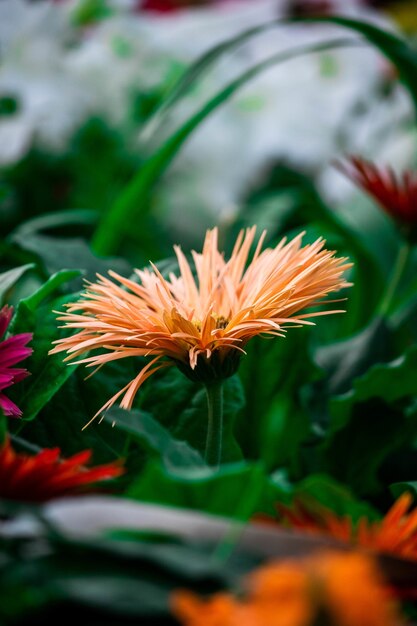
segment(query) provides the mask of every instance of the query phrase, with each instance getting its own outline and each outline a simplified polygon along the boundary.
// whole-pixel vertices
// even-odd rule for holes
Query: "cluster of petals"
[[[14,366],[27,358],[32,353],[32,349],[27,347],[27,343],[32,340],[32,333],[27,333],[19,334],[4,339],[12,317],[13,312],[13,308],[6,305],[0,311],[0,408],[4,415],[16,417],[21,417],[21,411],[18,406],[7,397],[3,392],[6,389],[24,379],[29,373],[25,368],[17,368]]]
[[[408,512],[413,501],[413,498],[410,493],[403,493],[392,506],[381,520],[371,521],[364,517],[354,524],[349,516],[339,516],[316,502],[308,500],[296,501],[289,507],[279,504],[277,506],[282,522],[293,528],[309,532],[325,534],[343,542],[351,543],[376,552],[387,553],[408,559],[417,560],[417,507]]]
[[[99,275],[97,283],[89,284],[80,301],[69,304],[67,310],[58,319],[64,322],[64,328],[77,329],[77,333],[57,341],[52,353],[66,351],[70,362],[92,350],[100,349],[100,353],[77,361],[96,368],[123,357],[152,357],[135,378],[106,403],[98,413],[108,408],[123,394],[121,407],[129,409],[141,384],[159,368],[177,364],[193,373],[201,362],[223,364],[233,355],[244,353],[244,346],[255,335],[284,336],[287,324],[311,324],[310,317],[339,312],[335,310],[299,314],[305,309],[316,305],[330,293],[348,285],[343,276],[350,263],[324,248],[325,242],[321,239],[302,247],[302,234],[287,242],[285,238],[274,248],[261,249],[266,233],[259,238],[250,264],[248,260],[257,229],[253,227],[239,234],[229,261],[218,249],[218,230],[207,231],[202,253],[192,252],[196,275],[195,279],[189,262],[180,248],[175,246],[179,269],[179,276],[172,273],[165,279],[154,265],[151,269],[135,270],[138,282],[109,272],[111,279]]]
[[[352,157],[346,161],[337,164],[338,169],[347,176],[359,187],[367,193],[393,218],[401,224],[408,226],[417,226],[417,172],[405,171],[402,175],[398,175],[389,167],[379,168],[372,163],[357,157]]]
[[[173,613],[183,626],[311,626],[322,623],[331,626],[392,626],[401,624],[397,609],[373,561],[363,555],[352,553],[343,554],[328,552],[297,561],[272,562],[254,571],[245,581],[243,594],[238,597],[228,593],[219,593],[208,599],[203,599],[187,591],[179,591],[174,594],[171,605]]]
[[[45,449],[34,455],[29,455],[25,453],[17,453],[13,448],[8,437],[0,447],[0,498],[25,502],[44,502],[59,497],[91,490],[91,486],[96,483],[120,476],[124,471],[122,464],[119,460],[111,463],[90,468],[85,466],[91,460],[92,450],[86,450],[62,461],[60,448]]]

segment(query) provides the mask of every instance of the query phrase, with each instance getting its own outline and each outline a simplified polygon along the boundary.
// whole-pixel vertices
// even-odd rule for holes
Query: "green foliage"
[[[28,541],[18,537],[12,542],[2,540],[0,544],[0,581],[1,595],[0,618],[3,623],[15,623],[12,619],[28,616],[39,620],[61,619],[64,611],[67,618],[97,625],[131,624],[133,620],[140,620],[140,624],[172,624],[169,613],[170,594],[179,587],[186,587],[200,593],[207,593],[228,585],[249,567],[250,559],[242,559],[226,571],[221,563],[213,561],[210,549],[174,540],[149,543],[133,537],[116,540],[94,538],[87,541],[70,540],[55,533],[47,533],[46,538],[35,537]],[[49,611],[44,609],[49,602]]]
[[[275,502],[283,498],[283,493],[269,478],[263,465],[250,463],[225,464],[217,471],[207,468],[191,468],[174,474],[170,473],[156,461],[147,465],[141,475],[128,490],[127,495],[142,502],[157,502],[162,504],[197,510],[238,520],[246,520],[258,513],[273,513]]]
[[[239,435],[246,455],[256,458],[261,458],[269,469],[273,469],[278,466],[286,466],[296,474],[300,472],[300,447],[309,437],[311,433],[310,420],[303,396],[303,387],[320,377],[320,372],[312,361],[309,351],[309,330],[305,329],[289,330],[286,339],[266,340],[259,337],[251,341],[247,348],[248,355],[242,359],[239,372],[246,392],[246,403],[239,415]]]
[[[380,492],[382,488],[378,475],[378,471],[383,463],[391,454],[411,444],[417,435],[417,415],[415,399],[417,395],[417,352],[414,346],[403,356],[390,363],[375,365],[365,374],[354,381],[352,390],[344,395],[333,399],[330,408],[332,418],[331,427],[323,447],[325,469],[348,484],[360,495],[370,495]]]
[[[49,356],[48,352],[53,347],[52,342],[58,338],[56,316],[51,309],[56,310],[62,310],[62,306],[69,301],[68,297],[58,296],[52,297],[59,288],[68,281],[80,275],[78,271],[63,270],[53,276],[33,294],[20,301],[10,329],[12,333],[33,332],[33,355],[25,362],[32,376],[20,383],[19,392],[19,406],[23,413],[24,419],[30,420],[35,418],[39,411],[43,408],[70,376],[73,368],[69,368],[62,360],[60,356]]]
[[[349,517],[355,523],[364,517],[368,519],[376,519],[379,517],[376,511],[370,505],[363,501],[358,500],[348,489],[335,481],[325,474],[313,474],[296,485],[293,492],[293,496],[298,500],[304,500],[317,502],[341,517]]]
[[[105,415],[105,420],[113,425],[111,427],[121,430],[136,439],[141,443],[145,442],[146,447],[151,451],[156,452],[158,456],[162,459],[167,470],[174,472],[181,468],[185,468],[192,467],[196,468],[205,466],[203,459],[197,451],[193,449],[186,443],[178,439],[174,439],[168,430],[167,430],[157,421],[150,414],[143,411],[133,410],[128,412],[121,409],[112,409]]]
[[[186,441],[200,453],[204,452],[207,430],[207,403],[206,394],[203,386],[188,380],[177,368],[173,367],[151,378],[148,385],[144,386],[139,398],[139,405],[167,428],[177,439]],[[224,407],[223,462],[230,462],[242,459],[242,454],[234,435],[234,425],[237,414],[244,404],[244,393],[238,375],[224,381]]]
[[[297,48],[288,52],[275,54],[242,74],[211,99],[198,111],[183,124],[145,163],[111,208],[103,218],[97,229],[93,238],[93,246],[98,254],[111,254],[118,250],[121,242],[128,232],[129,224],[137,218],[137,207],[140,207],[142,221],[149,210],[149,197],[156,184],[188,137],[199,127],[201,123],[219,107],[229,100],[238,90],[261,72],[279,63],[307,53],[316,52],[346,44],[345,40],[339,40]]]
[[[6,302],[7,295],[9,291],[14,285],[24,274],[26,272],[35,266],[32,264],[27,264],[8,271],[4,272],[0,274],[0,306]]]
[[[253,339],[245,348],[238,374],[225,381],[223,450],[220,469],[209,467],[203,459],[207,430],[207,400],[203,386],[190,381],[175,367],[157,372],[139,389],[132,412],[115,407],[91,421],[106,401],[138,375],[148,358],[125,358],[108,364],[87,379],[91,370],[64,363],[62,354],[48,356],[54,341],[63,336],[55,317],[65,304],[77,298],[83,277],[92,280],[111,269],[129,277],[133,262],[142,267],[152,258],[165,277],[179,268],[172,255],[169,229],[155,208],[156,186],[183,145],[213,113],[268,67],[301,55],[352,43],[352,39],[337,39],[278,53],[248,69],[216,93],[192,115],[146,161],[143,145],[135,156],[120,134],[99,120],[92,120],[74,136],[68,154],[60,158],[35,150],[14,167],[4,168],[0,185],[0,221],[4,237],[1,243],[0,305],[17,303],[10,333],[32,332],[33,355],[24,363],[32,375],[10,388],[10,395],[23,410],[23,420],[8,420],[0,414],[0,441],[8,428],[17,450],[60,447],[64,457],[91,447],[96,464],[123,458],[128,472],[109,487],[131,501],[160,504],[245,522],[258,514],[274,515],[276,502],[291,503],[292,499],[314,501],[355,522],[362,518],[377,519],[400,493],[407,490],[417,497],[417,379],[415,250],[388,315],[380,316],[380,303],[387,289],[386,275],[399,242],[399,235],[379,224],[364,228],[348,215],[350,207],[338,214],[328,207],[304,173],[274,163],[266,177],[246,195],[237,216],[222,229],[226,251],[242,226],[268,227],[268,244],[306,229],[308,241],[320,236],[355,264],[349,277],[355,285],[345,293],[347,314],[319,319],[315,328],[289,328],[286,339]],[[181,585],[202,593],[230,587],[255,562],[239,552],[230,556],[238,539],[232,532],[224,552],[217,552],[200,542],[181,542],[173,529],[172,537],[115,530],[110,537],[79,541],[64,538],[49,525],[42,538],[0,538],[0,622],[13,624],[20,616],[61,619],[63,610],[77,620],[81,614],[92,626],[131,623],[172,623],[168,609],[170,592]],[[163,85],[134,94],[135,124],[143,129],[142,139],[148,139],[172,110],[217,61],[278,22],[253,28],[217,45],[195,62],[161,99]],[[320,18],[359,33],[395,64],[399,76],[417,106],[417,56],[407,42],[375,26],[346,18]],[[107,14],[107,2],[89,1],[82,4],[74,19],[83,24]],[[16,513],[2,502],[0,514],[12,520]],[[103,259],[95,255],[121,251],[123,255]],[[39,511],[24,509],[25,513],[39,517]],[[10,114],[11,101],[0,104]],[[227,566],[218,556],[228,552]]]

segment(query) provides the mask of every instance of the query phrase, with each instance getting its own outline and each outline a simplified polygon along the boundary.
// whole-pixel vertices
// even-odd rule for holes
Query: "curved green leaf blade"
[[[136,219],[136,215],[139,206],[142,215],[149,210],[149,196],[154,186],[171,162],[181,147],[197,127],[217,109],[226,102],[241,88],[263,71],[275,65],[308,53],[319,52],[333,48],[356,44],[350,39],[338,38],[322,43],[302,46],[292,50],[278,53],[257,64],[234,80],[212,98],[178,130],[174,133],[146,163],[125,189],[111,209],[103,218],[97,229],[93,238],[93,247],[97,254],[104,255],[111,254],[117,251],[125,233]]]

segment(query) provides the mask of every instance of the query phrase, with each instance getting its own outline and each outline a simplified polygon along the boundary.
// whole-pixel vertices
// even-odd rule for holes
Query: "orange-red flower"
[[[73,360],[91,350],[99,349],[100,353],[79,361],[95,368],[111,361],[131,356],[152,358],[136,377],[105,404],[99,412],[108,408],[122,395],[121,408],[129,409],[141,384],[158,369],[175,364],[190,378],[208,383],[231,376],[237,369],[240,356],[246,343],[256,335],[273,335],[283,337],[287,324],[311,324],[308,318],[338,311],[299,313],[306,308],[317,304],[330,293],[347,286],[342,274],[350,266],[344,258],[336,258],[334,252],[326,250],[322,239],[302,247],[302,234],[288,243],[284,238],[275,248],[262,250],[265,233],[260,237],[250,264],[248,260],[255,235],[255,227],[239,233],[230,259],[226,261],[218,249],[218,229],[207,232],[202,253],[192,252],[197,278],[193,274],[188,261],[179,247],[175,247],[179,268],[179,276],[171,273],[166,280],[154,265],[151,270],[135,270],[140,283],[109,272],[113,281],[100,275],[97,283],[89,284],[82,300],[68,305],[68,310],[57,319],[64,321],[66,328],[79,329],[76,334],[58,341],[52,353],[67,351],[67,360]]]
[[[417,172],[405,171],[402,176],[396,175],[390,167],[379,168],[372,163],[357,157],[353,157],[348,160],[337,164],[338,169],[347,176],[357,185],[367,193],[393,218],[400,224],[408,227],[417,225]]]
[[[323,623],[329,626],[393,626],[401,623],[397,609],[373,561],[363,555],[353,554],[323,553],[301,561],[273,562],[254,571],[245,581],[245,594],[239,598],[227,593],[218,594],[208,599],[201,599],[188,591],[178,591],[173,596],[171,606],[174,614],[184,626],[312,626]]]
[[[35,455],[16,453],[12,447],[10,442],[7,438],[0,447],[0,498],[12,500],[31,502],[44,502],[57,497],[83,492],[87,490],[91,491],[91,486],[96,483],[116,477],[122,474],[124,470],[120,461],[90,468],[84,466],[90,459],[92,454],[91,450],[86,450],[65,460],[60,460],[60,448],[45,449]]]
[[[316,502],[311,500],[295,501],[291,507],[278,504],[277,506],[282,522],[294,528],[305,531],[325,534],[333,537],[341,541],[352,543],[376,552],[389,553],[399,557],[417,560],[417,507],[408,513],[413,497],[408,493],[404,493],[398,499],[383,518],[377,521],[371,521],[364,517],[354,524],[349,516],[342,517]]]

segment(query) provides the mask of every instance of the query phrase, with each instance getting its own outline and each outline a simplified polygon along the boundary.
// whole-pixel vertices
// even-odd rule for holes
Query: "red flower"
[[[31,502],[44,502],[54,498],[66,495],[79,493],[91,489],[91,484],[119,476],[125,471],[120,461],[98,466],[88,469],[85,465],[91,458],[92,450],[85,450],[65,460],[60,460],[60,448],[43,450],[34,456],[15,452],[10,443],[9,439],[6,439],[0,448],[0,498],[12,500]]]
[[[26,358],[32,353],[32,349],[25,346],[32,338],[32,334],[28,333],[20,334],[1,340],[6,332],[11,320],[13,309],[12,307],[4,306],[0,311],[0,408],[5,415],[9,416],[20,417],[22,413],[18,406],[2,393],[3,390],[11,386],[25,378],[29,373],[26,369],[12,367]]]
[[[212,5],[218,5],[233,1],[238,1],[236,0],[139,0],[137,7],[137,10],[142,11],[147,11],[155,13],[171,13],[191,8],[192,7],[202,7]]]
[[[368,549],[377,553],[384,553],[407,559],[417,560],[417,508],[410,509],[413,499],[410,493],[403,493],[396,501],[382,519],[376,521],[363,517],[355,524],[349,516],[340,516],[313,499],[307,498],[299,498],[294,500],[291,506],[287,506],[280,503],[276,504],[279,516],[278,524],[282,524],[301,531],[321,534],[330,536],[340,541]],[[258,520],[273,523],[273,519],[258,516]]]
[[[400,176],[396,175],[390,167],[380,168],[369,162],[357,157],[352,157],[345,162],[340,162],[336,164],[339,170],[352,180],[359,187],[367,193],[393,218],[402,226],[417,227],[417,172],[406,171]]]
[[[204,3],[188,0],[143,0],[140,4],[139,8],[145,11],[149,11],[157,13],[169,13],[184,9],[192,5],[200,5]]]

